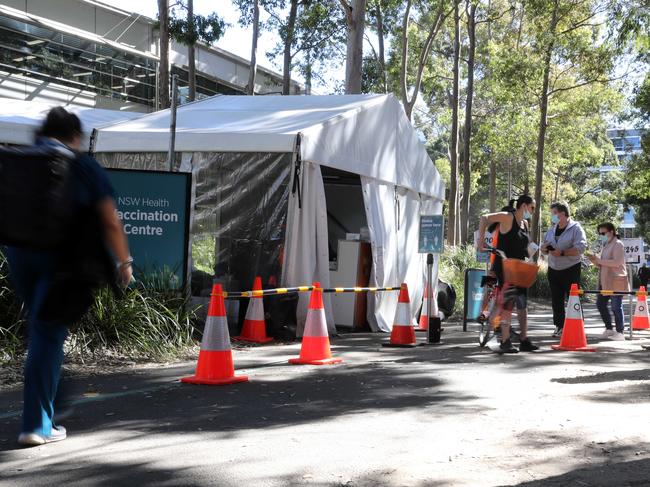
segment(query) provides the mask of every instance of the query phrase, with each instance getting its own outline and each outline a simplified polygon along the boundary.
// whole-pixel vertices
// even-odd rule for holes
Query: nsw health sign
[[[189,214],[191,183],[191,175],[187,173],[159,172],[134,170],[108,169],[108,175],[115,190],[118,215],[122,221],[134,262],[134,271],[136,279],[171,275],[171,286],[178,288],[184,286],[187,273],[189,226]]]

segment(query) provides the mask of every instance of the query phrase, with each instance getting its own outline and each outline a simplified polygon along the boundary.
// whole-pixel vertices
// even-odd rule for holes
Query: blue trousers
[[[603,295],[598,295],[596,304],[607,330],[608,329],[612,330],[612,318],[608,307],[608,303],[611,298],[611,306],[614,317],[617,332],[623,333],[624,329],[624,315],[622,302],[624,297],[620,295],[607,296]]]
[[[40,309],[51,285],[55,260],[51,254],[28,251],[23,249],[7,248],[6,253],[10,268],[12,282],[16,290],[28,309],[28,350],[24,372],[24,385],[22,431],[37,433],[44,436],[49,436],[53,427],[54,403],[60,376],[60,371],[64,356],[63,347],[68,331],[67,327],[61,323],[44,321],[38,317]]]

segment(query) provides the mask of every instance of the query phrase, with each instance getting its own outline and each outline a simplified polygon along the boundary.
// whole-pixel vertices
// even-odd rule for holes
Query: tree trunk
[[[259,0],[254,0],[253,9],[253,32],[251,52],[250,66],[247,90],[247,95],[255,95],[255,87],[257,67],[257,49],[259,33]]]
[[[160,31],[160,45],[158,73],[158,92],[157,109],[163,109],[169,108],[170,104],[169,69],[169,0],[158,0]]]
[[[195,55],[196,33],[194,18],[193,0],[188,0],[188,26],[190,41],[188,47],[188,101],[194,101],[196,97],[196,66]]]
[[[312,80],[313,76],[312,65],[312,61],[311,50],[308,50],[306,54],[305,78],[305,95],[311,95],[312,87]]]
[[[362,90],[363,37],[364,33],[366,8],[366,0],[353,0],[347,15],[347,43],[346,66],[346,94],[360,94]]]
[[[400,80],[402,103],[406,114],[410,121],[411,118],[412,105],[408,97],[407,72],[409,43],[408,40],[408,29],[410,18],[410,11],[412,3],[412,0],[408,0],[402,23],[402,54],[400,72]]]
[[[459,0],[454,0],[454,43],[453,66],[452,120],[450,148],[450,155],[451,177],[449,192],[449,244],[455,246],[459,241],[457,232],[458,224],[458,215],[457,210],[459,206],[458,201],[458,154],[459,150],[458,145],[459,119],[459,71],[460,49],[460,20],[458,4]]]
[[[290,10],[287,25],[284,49],[283,70],[283,95],[291,95],[291,80],[292,58],[291,51],[293,40],[298,7],[298,0],[291,0]]]
[[[489,185],[489,209],[490,213],[496,212],[496,187],[497,171],[497,167],[496,160],[492,156],[490,160]]]
[[[383,15],[381,7],[381,0],[377,0],[376,5],[376,26],[378,38],[378,57],[381,82],[383,93],[388,93],[387,78],[385,56],[385,48],[383,19]]]
[[[550,39],[545,52],[542,92],[540,99],[540,117],[539,121],[536,160],[535,183],[535,199],[536,205],[532,225],[532,241],[537,243],[540,233],[541,219],[542,195],[544,168],[544,162],[545,140],[548,123],[549,87],[549,83],[551,67],[551,61],[554,48],[554,37],[557,24],[558,4],[558,0],[556,0],[552,16],[550,28]]]
[[[468,7],[467,12],[467,23],[469,43],[468,62],[468,71],[464,134],[463,163],[463,190],[460,213],[461,215],[461,240],[464,244],[469,242],[470,199],[471,185],[471,152],[472,116],[473,102],[475,57],[476,45],[476,5],[473,0],[467,0]]]

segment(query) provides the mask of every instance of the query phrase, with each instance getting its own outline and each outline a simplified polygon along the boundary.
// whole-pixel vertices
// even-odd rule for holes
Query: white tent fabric
[[[301,193],[304,197],[299,198],[297,192],[289,198],[289,209],[287,217],[288,225],[285,252],[285,262],[282,281],[285,285],[310,284],[314,281],[319,281],[324,288],[330,287],[329,260],[327,241],[327,211],[324,188],[321,171],[318,165],[306,163],[302,170]],[[297,314],[298,329],[296,334],[301,337],[306,319],[309,300],[309,294],[300,293]],[[323,298],[329,333],[334,335],[336,331],[334,324],[330,295],[324,293]]]
[[[0,113],[0,143],[26,145],[33,143],[35,132],[42,122],[50,109],[59,105],[46,103],[2,98],[0,102],[2,109]],[[67,106],[66,109],[75,114],[80,118],[84,132],[83,144],[87,150],[90,136],[93,129],[119,122],[127,121],[142,116],[142,113],[90,108],[89,107]]]
[[[444,183],[396,98],[391,95],[347,95],[343,96],[217,96],[178,107],[176,127],[176,152],[274,152],[295,153],[298,141],[303,165],[301,210],[295,194],[290,198],[285,252],[284,285],[291,286],[308,284],[317,280],[323,285],[329,284],[326,211],[323,182],[319,166],[326,166],[360,175],[373,253],[371,285],[384,286],[407,282],[412,291],[412,317],[421,303],[423,276],[425,272],[424,257],[417,253],[419,215],[441,211],[445,190]],[[166,110],[98,130],[95,152],[128,153],[163,153],[168,150],[170,111]],[[369,293],[369,320],[374,330],[391,330],[397,299],[397,293]],[[299,311],[299,324],[304,321],[306,302],[303,297]]]

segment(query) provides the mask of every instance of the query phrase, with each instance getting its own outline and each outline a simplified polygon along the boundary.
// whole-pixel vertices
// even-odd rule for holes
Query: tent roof
[[[0,98],[1,109],[0,114],[0,143],[19,144],[24,145],[33,143],[35,130],[39,127],[49,110],[59,104]],[[86,142],[93,129],[118,122],[129,120],[144,115],[141,113],[91,108],[87,107],[70,106],[65,108],[79,117],[86,136]]]
[[[444,199],[444,184],[416,133],[395,97],[391,95],[274,96],[218,96],[180,106],[177,113],[175,148],[177,152],[290,152],[295,151],[297,135],[301,133],[301,155],[304,161],[328,166],[405,187],[438,199]],[[169,145],[170,109],[146,115],[137,119],[99,129],[94,152],[167,152]]]

